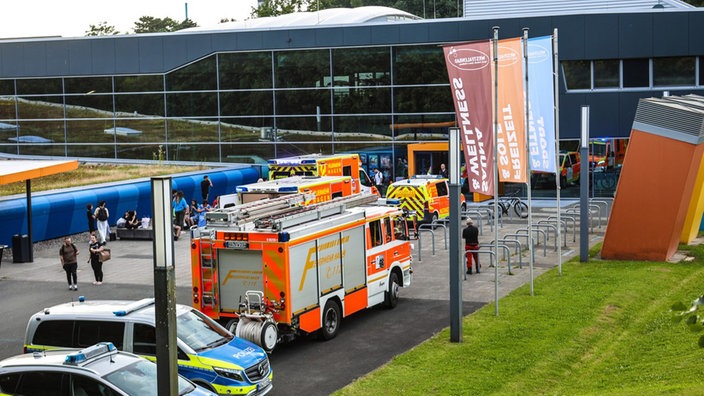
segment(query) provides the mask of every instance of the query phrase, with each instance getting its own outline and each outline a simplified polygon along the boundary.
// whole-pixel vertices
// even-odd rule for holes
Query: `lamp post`
[[[460,128],[449,128],[449,184],[450,214],[449,218],[450,238],[449,267],[450,289],[450,314],[451,342],[462,342],[462,283],[461,270],[463,262],[462,257],[460,240],[461,226],[460,222],[462,217],[460,199]]]
[[[151,181],[152,197],[152,227],[154,235],[153,245],[156,340],[157,376],[158,396],[165,396],[178,394],[177,378],[177,341],[176,334],[174,248],[171,199],[172,181],[170,177],[152,177]]]
[[[581,136],[580,161],[581,165],[580,170],[580,262],[587,262],[588,258],[589,238],[588,232],[590,219],[589,218],[588,196],[589,192],[588,173],[588,166],[584,166],[588,158],[589,130],[589,106],[582,106],[581,111]]]

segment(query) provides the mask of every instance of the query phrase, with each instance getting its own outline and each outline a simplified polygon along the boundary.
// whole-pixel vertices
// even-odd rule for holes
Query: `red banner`
[[[493,181],[494,152],[492,130],[492,102],[490,40],[456,45],[444,46],[444,52],[446,64],[453,97],[458,125],[461,130],[462,144],[470,191],[493,196],[495,187]]]
[[[524,92],[523,82],[524,78],[523,67],[522,44],[521,38],[498,40],[498,82],[497,86],[498,102],[498,127],[496,139],[497,163],[500,182],[527,183],[527,177],[525,115]]]

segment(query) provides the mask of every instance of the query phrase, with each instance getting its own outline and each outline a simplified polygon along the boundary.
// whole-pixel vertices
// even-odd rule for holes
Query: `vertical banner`
[[[552,173],[556,173],[555,154],[555,114],[554,87],[552,51],[552,36],[545,36],[528,39],[528,54],[529,114],[529,156],[532,170]]]
[[[462,147],[464,151],[465,166],[469,183],[470,191],[488,195],[494,195],[494,187],[492,168],[494,164],[492,128],[492,102],[490,40],[443,47],[446,64],[455,107],[457,121],[461,132]]]
[[[525,150],[526,144],[526,138],[524,118],[525,114],[523,79],[524,81],[522,48],[521,37],[509,39],[499,40],[498,45],[498,107],[498,127],[496,141],[498,158],[496,159],[499,173],[499,181],[504,182],[527,183],[527,166]]]

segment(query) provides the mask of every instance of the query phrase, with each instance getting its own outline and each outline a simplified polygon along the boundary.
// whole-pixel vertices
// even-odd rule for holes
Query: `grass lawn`
[[[559,277],[556,268],[535,280],[535,295],[531,297],[527,284],[499,301],[499,317],[494,315],[494,307],[491,303],[463,320],[463,343],[450,343],[449,328],[405,354],[397,356],[384,366],[339,391],[337,395],[661,395],[704,395],[704,389],[704,335],[701,315],[696,324],[688,324],[684,317],[675,314],[672,308],[689,309],[692,301],[704,293],[704,246],[683,246],[695,260],[678,263],[591,260],[580,264],[578,258],[563,265],[563,275]]]

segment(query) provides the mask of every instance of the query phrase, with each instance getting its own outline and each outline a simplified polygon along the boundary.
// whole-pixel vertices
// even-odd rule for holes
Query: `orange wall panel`
[[[605,259],[628,259],[662,261],[672,256],[676,250],[691,198],[694,184],[699,166],[699,161],[696,157],[696,145],[640,131],[633,129],[606,232],[601,254]]]

